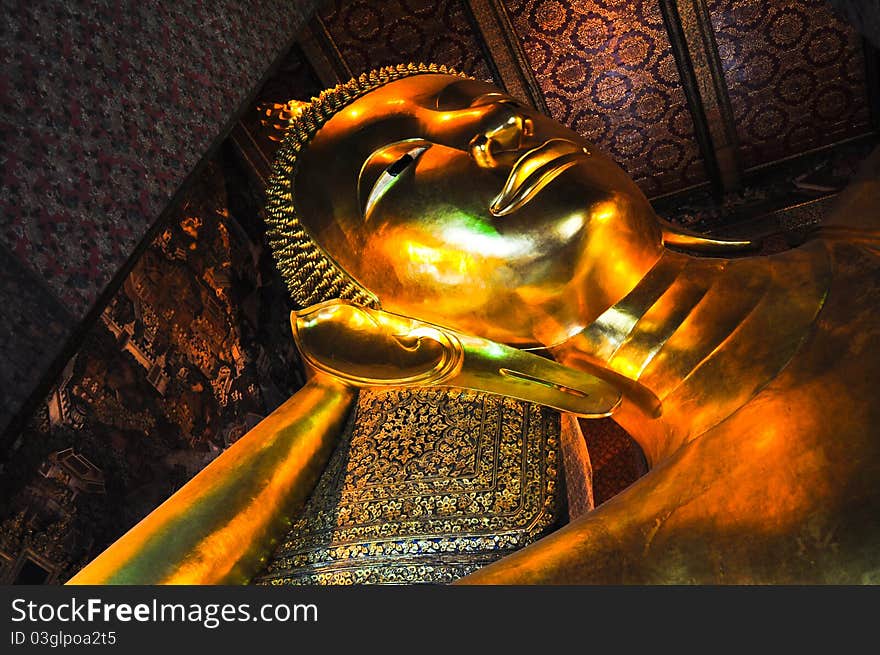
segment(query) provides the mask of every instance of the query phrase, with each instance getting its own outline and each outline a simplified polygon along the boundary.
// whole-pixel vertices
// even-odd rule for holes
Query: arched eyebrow
[[[473,99],[469,106],[478,106],[484,104],[488,104],[512,100],[510,97],[503,93],[499,92],[487,92]]]
[[[500,89],[487,83],[476,80],[457,80],[437,92],[432,105],[426,108],[442,111],[453,111],[473,107],[475,103],[486,104],[497,101],[509,100],[510,96]]]
[[[453,107],[442,107],[438,106],[435,110],[443,114],[454,114],[459,112],[478,111],[490,111],[494,108],[506,107],[514,111],[524,113],[529,113],[530,107],[517,99],[510,96],[505,93],[497,91],[488,91],[469,98],[467,104],[463,104]]]

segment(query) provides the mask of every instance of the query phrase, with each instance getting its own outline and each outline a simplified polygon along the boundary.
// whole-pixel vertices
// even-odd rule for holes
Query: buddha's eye
[[[428,148],[425,146],[419,146],[404,154],[385,170],[381,179],[388,177],[396,177],[405,170],[408,166],[414,162],[419,155]]]
[[[372,209],[409,168],[413,166],[422,154],[430,147],[423,142],[416,145],[412,144],[387,166],[381,172],[372,187],[367,197],[363,212],[365,219],[369,218]]]

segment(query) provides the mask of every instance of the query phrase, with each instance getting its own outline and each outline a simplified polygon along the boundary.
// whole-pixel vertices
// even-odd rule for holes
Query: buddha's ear
[[[660,218],[658,218],[662,232],[662,241],[664,245],[670,246],[692,252],[711,254],[731,254],[757,250],[760,246],[759,242],[748,240],[733,240],[708,237],[699,234]]]

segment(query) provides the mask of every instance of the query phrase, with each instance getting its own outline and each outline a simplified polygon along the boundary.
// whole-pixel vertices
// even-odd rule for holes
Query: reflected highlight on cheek
[[[488,258],[501,258],[520,257],[528,253],[533,247],[533,240],[525,236],[509,237],[500,236],[490,229],[475,229],[457,224],[444,230],[444,237],[451,246]],[[486,228],[477,222],[475,225]]]
[[[468,279],[469,259],[464,253],[451,252],[447,249],[427,246],[416,241],[406,239],[400,242],[401,247],[398,251],[396,246],[392,246],[397,252],[405,254],[408,272],[418,278],[423,277],[435,279],[439,284],[454,285],[460,284]]]

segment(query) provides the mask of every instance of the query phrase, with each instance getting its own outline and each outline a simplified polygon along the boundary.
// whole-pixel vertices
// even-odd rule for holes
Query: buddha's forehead
[[[489,83],[446,74],[421,74],[394,81],[373,90],[349,104],[328,120],[317,133],[311,145],[314,150],[344,147],[366,152],[387,143],[410,138],[425,138],[443,132],[445,119],[453,113],[469,108],[475,100],[485,97],[510,98],[501,89]]]

